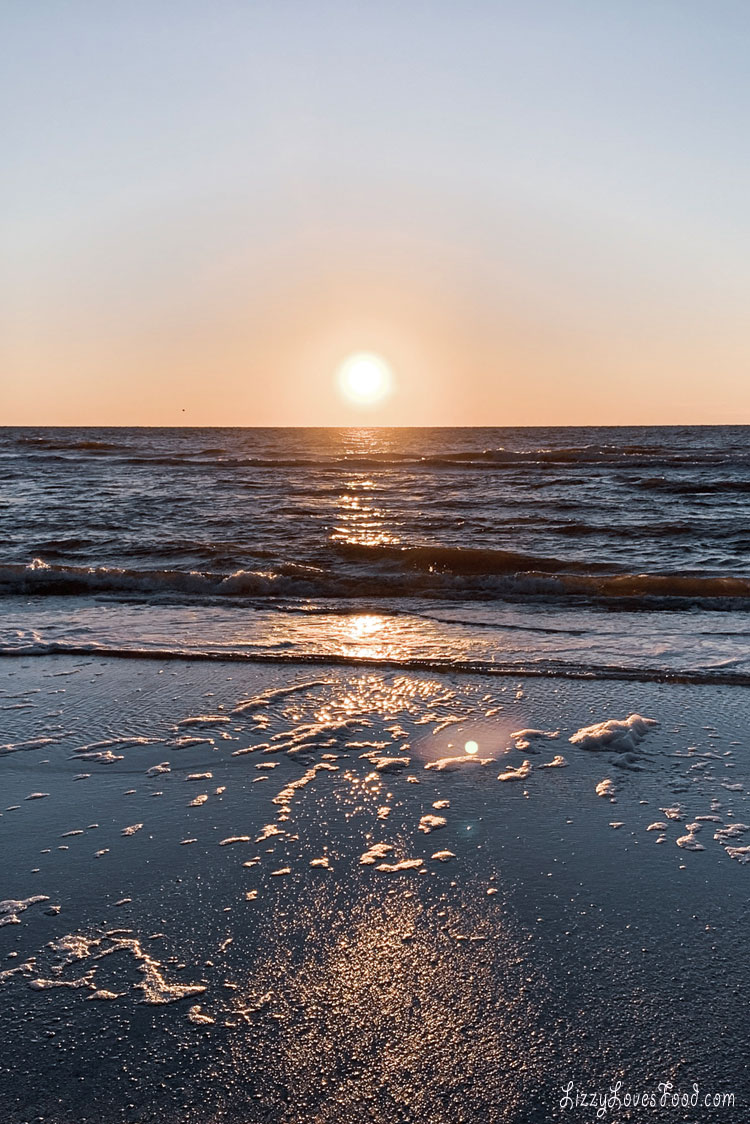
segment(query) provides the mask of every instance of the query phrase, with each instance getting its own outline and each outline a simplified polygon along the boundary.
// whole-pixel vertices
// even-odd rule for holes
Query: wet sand
[[[739,687],[509,679],[342,669],[41,657],[0,661],[0,842],[0,1099],[4,1120],[71,1123],[389,1121],[452,1122],[595,1120],[596,1108],[565,1105],[566,1096],[604,1094],[619,1080],[619,1100],[672,1082],[675,1092],[735,1095],[734,1107],[610,1107],[603,1120],[747,1120],[749,1102],[746,907],[750,885],[750,787],[747,737],[750,693]]]

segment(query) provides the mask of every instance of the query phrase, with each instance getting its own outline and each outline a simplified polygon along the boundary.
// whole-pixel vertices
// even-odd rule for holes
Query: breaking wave
[[[232,598],[240,600],[271,598],[459,598],[603,602],[611,607],[640,608],[697,606],[739,609],[750,609],[750,577],[695,572],[641,573],[624,569],[618,571],[603,563],[568,560],[503,550],[453,548],[442,546],[357,546],[350,544],[337,547],[337,565],[329,568],[291,562],[263,570],[239,569],[229,573],[207,570],[153,569],[56,565],[37,559],[28,564],[0,565],[0,594],[25,596],[118,595],[148,600],[162,597],[181,599]]]

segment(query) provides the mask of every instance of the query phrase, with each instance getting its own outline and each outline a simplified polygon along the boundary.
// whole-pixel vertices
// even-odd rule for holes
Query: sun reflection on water
[[[383,491],[381,483],[382,473],[353,472],[341,483],[342,491],[337,500],[332,531],[330,537],[332,542],[344,545],[377,546],[398,544],[401,540],[396,528],[398,521],[396,514],[386,510],[377,503]],[[352,431],[346,435],[347,454],[353,457],[377,458],[392,449],[392,442],[376,429]]]
[[[387,512],[375,503],[377,483],[369,477],[355,477],[345,482],[346,490],[339,495],[331,539],[334,543],[364,546],[397,545],[401,541],[399,536],[391,529],[392,521]]]
[[[396,619],[373,613],[332,616],[329,621],[328,642],[332,651],[341,656],[352,659],[367,660],[397,660],[405,657],[408,653]]]

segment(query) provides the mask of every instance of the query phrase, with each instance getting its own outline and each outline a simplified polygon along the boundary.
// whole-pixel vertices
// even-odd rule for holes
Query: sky
[[[535,425],[750,423],[750,133],[750,6],[740,0],[150,0],[0,0],[0,83],[3,171],[0,181],[0,425]],[[343,361],[359,351],[380,355],[392,371],[391,393],[369,405],[346,400],[336,375]]]

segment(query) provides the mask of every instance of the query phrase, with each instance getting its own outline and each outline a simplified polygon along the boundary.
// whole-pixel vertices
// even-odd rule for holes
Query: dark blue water
[[[514,666],[637,666],[644,670],[685,668],[744,673],[750,602],[750,427],[633,428],[529,429],[0,429],[0,573],[4,650],[90,645],[301,656],[508,662]]]

